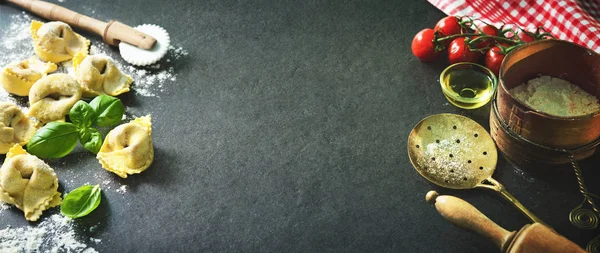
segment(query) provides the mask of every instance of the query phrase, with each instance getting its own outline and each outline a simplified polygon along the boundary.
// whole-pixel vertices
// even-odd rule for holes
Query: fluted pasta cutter
[[[436,114],[421,120],[413,129],[408,138],[408,152],[411,162],[418,173],[431,182],[440,186],[453,189],[461,189],[484,188],[496,191],[533,222],[544,223],[533,214],[512,195],[499,182],[492,178],[497,162],[497,152],[495,144],[486,130],[476,122],[464,116],[452,114]]]
[[[134,28],[114,20],[112,20],[106,23],[70,10],[54,4],[42,1],[26,0],[5,0],[46,19],[61,21],[71,25],[102,36],[105,43],[119,47],[120,53],[124,60],[134,65],[142,66],[152,64],[163,58],[169,48],[170,38],[167,32],[162,28],[158,26],[145,24]]]

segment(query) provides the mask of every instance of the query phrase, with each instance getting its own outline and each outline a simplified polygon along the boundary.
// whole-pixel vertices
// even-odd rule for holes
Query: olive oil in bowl
[[[440,75],[440,81],[443,92],[448,101],[458,107],[465,109],[473,109],[481,107],[491,100],[495,92],[497,85],[497,81],[495,76],[490,70],[483,66],[477,64],[466,62],[454,64],[446,68]]]

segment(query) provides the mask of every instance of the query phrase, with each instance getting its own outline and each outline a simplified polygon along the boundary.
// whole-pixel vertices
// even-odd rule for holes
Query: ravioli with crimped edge
[[[28,96],[31,86],[38,80],[47,74],[56,71],[57,67],[56,64],[49,62],[43,62],[35,57],[24,60],[20,62],[13,62],[4,67],[0,75],[0,82],[5,90],[10,93],[20,96]]]
[[[43,161],[35,156],[29,154],[19,145],[15,145],[10,149],[0,170],[0,201],[14,205],[24,212],[25,218],[30,221],[34,221],[38,220],[43,211],[59,205],[62,201],[58,187],[58,179],[53,169]]]
[[[66,74],[58,73],[46,76],[36,82],[32,87],[29,94],[29,100],[31,107],[28,114],[44,124],[53,121],[64,121],[67,114],[73,105],[81,98],[82,90],[80,86],[73,78]]]
[[[0,102],[0,154],[6,154],[10,148],[17,144],[22,146],[26,144],[36,132],[37,128],[35,122],[25,115],[15,104],[8,102]]]
[[[130,85],[133,81],[131,77],[121,72],[111,58],[105,55],[90,55],[80,52],[73,57],[74,77],[80,83],[82,88],[84,97],[94,97],[102,94],[106,94],[112,96],[116,96],[129,91]]]
[[[33,20],[30,27],[32,39],[33,37],[34,50],[37,56],[44,61],[56,63],[71,60],[76,53],[81,52],[87,53],[90,45],[90,41],[78,34],[74,32],[68,24],[58,21],[44,23]]]
[[[150,115],[137,118],[128,123],[122,124],[116,127],[108,133],[100,150],[96,156],[103,168],[118,175],[123,178],[127,178],[128,175],[141,173],[149,167],[153,161],[154,155],[152,140],[151,119]]]

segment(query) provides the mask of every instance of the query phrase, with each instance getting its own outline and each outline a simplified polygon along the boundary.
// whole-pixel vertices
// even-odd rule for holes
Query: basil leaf
[[[102,127],[115,125],[120,122],[125,111],[125,109],[122,103],[118,98],[105,95],[100,95],[95,98],[88,104],[92,107],[96,114],[95,124]]]
[[[77,144],[78,136],[77,127],[71,123],[63,122],[50,122],[36,132],[27,145],[27,149],[30,154],[43,158],[60,158],[70,153]]]
[[[96,117],[94,110],[89,104],[85,102],[80,100],[73,106],[69,112],[69,117],[71,122],[77,126],[83,128],[91,126],[94,121]]]
[[[72,191],[65,196],[62,204],[61,205],[61,213],[65,216],[72,218],[79,218],[85,216],[97,208],[101,201],[101,192],[100,185],[85,185]]]
[[[89,151],[95,154],[97,154],[101,147],[103,142],[102,137],[99,131],[96,129],[92,127],[86,127],[88,128],[83,128],[79,129],[79,139],[81,144]]]

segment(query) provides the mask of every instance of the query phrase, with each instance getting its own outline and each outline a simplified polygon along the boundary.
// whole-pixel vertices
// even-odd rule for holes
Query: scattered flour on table
[[[64,73],[69,74],[67,75],[73,76],[75,75],[74,71],[73,62],[72,60],[67,60],[69,61],[62,62],[58,64],[58,71]]]
[[[534,183],[535,181],[535,179],[534,178],[527,175],[526,173],[519,169],[515,168],[514,171],[515,174],[521,177],[531,183]]]
[[[97,251],[93,248],[80,241],[76,236],[72,220],[59,214],[55,214],[48,217],[38,224],[33,226],[29,226],[16,228],[8,227],[0,231],[0,252],[75,252],[92,253]]]
[[[3,202],[0,202],[0,213],[2,213],[2,211],[9,209],[10,209],[11,205],[8,204]]]
[[[127,185],[121,185],[123,186],[119,187],[120,188],[115,191],[122,194],[123,194],[127,192]]]
[[[90,238],[90,241],[96,243],[97,244],[101,243],[102,239],[94,238]]]
[[[0,65],[4,66],[10,62],[24,60],[34,55],[33,44],[30,35],[30,24],[33,18],[24,12],[20,14],[16,14],[10,15],[10,22],[7,28],[0,29],[0,38],[2,38],[0,45],[0,51],[4,52],[0,56]]]

